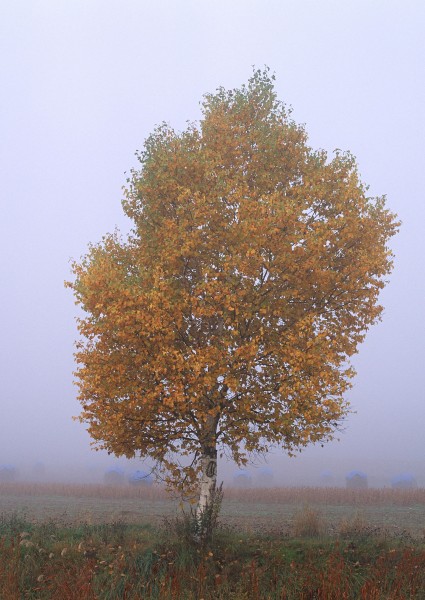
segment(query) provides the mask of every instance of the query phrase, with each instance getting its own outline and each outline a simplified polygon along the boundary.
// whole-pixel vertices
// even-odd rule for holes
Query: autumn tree
[[[348,359],[355,353],[368,328],[381,317],[378,295],[391,269],[392,255],[387,245],[399,224],[385,206],[384,198],[369,198],[352,154],[336,152],[330,160],[324,150],[315,151],[308,145],[305,129],[292,120],[291,113],[276,95],[273,78],[267,70],[254,72],[246,86],[205,95],[201,120],[179,133],[164,123],[153,132],[138,155],[140,169],[132,171],[122,207],[135,225],[126,240],[116,233],[91,246],[87,255],[73,265],[75,280],[69,284],[86,315],[79,319],[80,338],[76,355],[81,415],[96,445],[118,456],[151,458],[172,486],[199,491],[198,515],[204,512],[216,486],[217,453],[224,453],[242,466],[253,455],[278,445],[291,454],[312,442],[330,441],[350,407],[344,397],[354,373]]]

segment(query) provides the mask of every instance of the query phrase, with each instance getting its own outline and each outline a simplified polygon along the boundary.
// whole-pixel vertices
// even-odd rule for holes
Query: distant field
[[[246,489],[226,488],[221,513],[221,522],[246,532],[261,533],[271,531],[289,535],[294,518],[299,510],[306,506],[314,508],[320,514],[329,534],[338,531],[342,522],[357,517],[373,529],[398,535],[404,533],[420,539],[425,535],[425,489],[399,490],[386,489],[350,490],[339,488],[258,488]],[[2,483],[0,487],[0,514],[7,518],[14,513],[18,513],[28,519],[37,522],[52,520],[68,523],[83,522],[91,524],[116,522],[160,524],[165,517],[174,517],[179,509],[179,501],[170,497],[160,486],[144,487],[61,484]]]

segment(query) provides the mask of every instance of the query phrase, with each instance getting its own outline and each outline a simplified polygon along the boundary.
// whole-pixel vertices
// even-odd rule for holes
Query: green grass
[[[60,519],[36,523],[18,514],[0,518],[0,600],[36,599],[41,600],[137,600],[231,600],[280,599],[291,600],[336,599],[423,599],[425,595],[425,540],[405,535],[395,535],[375,528],[356,515],[331,535],[325,532],[323,515],[317,515],[321,525],[318,529],[311,526],[315,521],[310,508],[297,514],[298,537],[288,533],[248,533],[229,526],[220,527],[209,545],[199,546],[183,535],[185,524],[181,521],[169,520],[160,526],[131,524],[120,521],[100,524],[76,523],[72,525]]]

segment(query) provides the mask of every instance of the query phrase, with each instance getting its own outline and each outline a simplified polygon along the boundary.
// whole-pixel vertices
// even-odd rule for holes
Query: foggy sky
[[[402,218],[403,227],[391,244],[396,256],[394,272],[380,299],[385,307],[382,322],[371,329],[353,362],[358,372],[349,398],[356,413],[348,418],[340,441],[306,450],[293,467],[278,451],[270,461],[276,468],[319,469],[413,470],[425,486],[424,319],[424,211],[425,2],[408,0],[310,0],[155,0],[3,0],[0,4],[0,40],[1,298],[0,463],[30,464],[35,462],[96,464],[105,459],[89,449],[90,440],[82,425],[71,420],[79,411],[73,379],[73,343],[77,335],[74,318],[77,312],[72,294],[62,283],[71,277],[69,260],[85,254],[88,242],[95,242],[116,226],[126,232],[132,224],[124,217],[120,203],[127,172],[137,164],[134,155],[156,124],[166,121],[179,130],[200,117],[201,96],[219,87],[239,87],[252,74],[252,66],[268,66],[275,72],[278,97],[293,106],[295,120],[305,124],[313,148],[349,150],[356,156],[363,181],[370,185],[370,195],[387,194],[388,206]]]

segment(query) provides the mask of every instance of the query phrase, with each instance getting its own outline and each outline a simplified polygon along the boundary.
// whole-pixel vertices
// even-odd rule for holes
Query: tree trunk
[[[200,514],[204,513],[207,508],[212,506],[212,504],[216,487],[217,475],[217,452],[216,448],[209,447],[211,448],[204,449],[204,452],[201,457],[201,470],[200,495],[197,509],[197,513]]]
[[[210,538],[216,517],[216,511],[219,509],[214,505],[217,477],[217,450],[215,446],[211,446],[204,448],[201,457],[201,470],[200,493],[196,514],[197,522],[197,538],[204,541]]]

